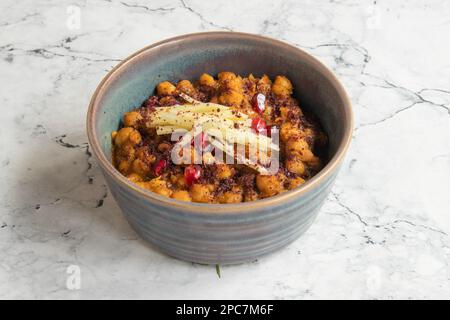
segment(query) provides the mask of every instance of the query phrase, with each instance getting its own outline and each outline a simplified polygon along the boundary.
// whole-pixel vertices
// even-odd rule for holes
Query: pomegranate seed
[[[162,159],[158,161],[154,167],[154,172],[156,176],[160,176],[163,170],[164,170],[167,165],[167,161],[164,159]]]
[[[266,98],[264,94],[261,93],[255,94],[252,99],[252,106],[255,112],[260,113],[262,113],[265,109],[265,102]]]
[[[264,131],[266,131],[267,126],[264,120],[258,117],[257,117],[253,119],[252,122],[251,126],[254,131],[258,133],[260,133]]]
[[[184,171],[184,175],[185,179],[186,182],[189,186],[196,182],[200,177],[201,175],[201,171],[199,167],[197,166],[187,166]]]
[[[206,146],[208,141],[208,137],[206,133],[202,132],[201,131],[200,137],[201,145],[201,146],[203,150]],[[194,139],[192,139],[191,144],[193,147],[195,143],[195,139],[198,139],[197,137],[199,136],[198,134],[198,136],[194,138]]]

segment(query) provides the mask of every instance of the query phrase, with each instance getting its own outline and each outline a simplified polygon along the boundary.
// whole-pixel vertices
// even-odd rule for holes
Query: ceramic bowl
[[[92,97],[87,116],[87,131],[91,149],[99,164],[111,192],[130,224],[138,234],[164,253],[180,259],[203,264],[233,264],[249,261],[282,248],[296,239],[311,225],[325,200],[333,184],[351,139],[353,123],[350,101],[343,87],[333,73],[314,57],[302,50],[283,42],[256,35],[232,32],[210,32],[184,35],[153,44],[135,53],[117,65],[101,82]],[[221,71],[232,71],[241,75],[252,73],[257,76],[264,74],[271,76],[285,75],[293,82],[296,96],[302,107],[317,116],[329,137],[329,161],[317,175],[300,187],[271,198],[238,204],[207,204],[183,202],[164,197],[141,188],[131,182],[117,171],[111,163],[111,132],[117,130],[123,113],[139,106],[154,90],[156,84],[164,80],[177,81],[181,79],[195,79],[203,73],[216,74]]]

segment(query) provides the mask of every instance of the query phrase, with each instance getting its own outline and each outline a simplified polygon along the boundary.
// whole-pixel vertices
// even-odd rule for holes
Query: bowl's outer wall
[[[120,67],[104,84],[107,89],[100,94],[96,128],[101,147],[107,157],[111,158],[111,132],[117,130],[123,113],[139,106],[154,90],[156,84],[164,80],[177,81],[181,79],[195,80],[204,72],[216,75],[220,71],[232,71],[243,76],[252,73],[256,76],[267,74],[271,77],[281,74],[287,76],[293,83],[296,97],[300,100],[300,105],[317,116],[329,136],[331,156],[335,153],[344,136],[344,109],[343,102],[331,80],[326,77],[303,52],[287,47],[280,47],[269,39],[239,38],[225,36],[212,36],[207,40],[194,37],[188,41],[177,41],[143,52]],[[152,203],[132,190],[119,184],[103,169],[109,188],[130,223],[142,237],[149,241],[163,252],[181,259],[200,263],[215,264],[229,264],[250,261],[262,255],[272,252],[294,240],[309,227],[328,194],[338,172],[338,166],[333,174],[321,180],[318,187],[290,202],[286,202],[258,210],[258,215],[214,215],[214,206],[211,206],[211,215],[196,215],[179,209]]]
[[[283,203],[276,207],[271,207],[264,211],[260,210],[258,217],[249,219],[248,214],[229,216],[215,215],[213,206],[209,215],[200,215],[184,214],[179,210],[165,206],[161,206],[154,204],[150,207],[146,200],[115,183],[106,175],[107,182],[113,195],[129,222],[138,233],[161,251],[179,259],[205,264],[232,264],[251,261],[263,255],[273,252],[297,239],[311,225],[324,201],[335,179],[335,175],[332,176],[318,188],[293,202]]]

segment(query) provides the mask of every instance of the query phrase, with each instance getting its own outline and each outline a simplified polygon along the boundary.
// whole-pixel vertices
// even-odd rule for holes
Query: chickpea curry
[[[182,80],[175,84],[168,81],[158,83],[155,94],[144,101],[140,107],[124,114],[121,127],[112,133],[113,145],[113,164],[123,175],[136,184],[155,193],[178,200],[205,203],[238,203],[267,198],[298,187],[318,172],[324,164],[328,139],[317,120],[310,114],[305,114],[293,96],[293,85],[286,76],[276,76],[272,81],[267,75],[257,78],[251,74],[245,78],[230,72],[220,72],[216,78],[208,74],[202,74],[197,81]],[[268,147],[267,154],[257,150],[258,160],[250,159],[249,150],[262,144]],[[278,166],[271,172],[268,168],[276,153]],[[244,151],[240,156],[236,151],[241,145]],[[220,138],[214,139],[211,129],[215,131]],[[225,158],[219,154],[217,150],[224,151]],[[202,130],[196,134],[199,125]]]

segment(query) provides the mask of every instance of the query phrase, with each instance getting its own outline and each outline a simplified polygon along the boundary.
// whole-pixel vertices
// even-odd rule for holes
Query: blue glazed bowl
[[[188,261],[207,264],[233,264],[249,261],[282,248],[296,239],[311,225],[333,184],[352,136],[353,121],[350,101],[344,89],[333,73],[317,60],[302,50],[280,41],[256,35],[231,32],[211,32],[185,35],[163,41],[147,47],[130,56],[118,65],[101,81],[92,98],[87,115],[87,132],[92,151],[98,161],[112,194],[132,227],[145,239],[166,254]],[[216,74],[221,71],[232,71],[243,76],[252,73],[258,76],[266,74],[272,77],[281,74],[291,79],[302,107],[316,115],[329,136],[329,160],[326,166],[313,178],[298,188],[267,199],[237,204],[207,204],[182,202],[161,196],[139,187],[120,174],[111,164],[111,132],[117,130],[123,113],[140,105],[153,91],[157,83],[165,80],[194,79],[203,73]]]

